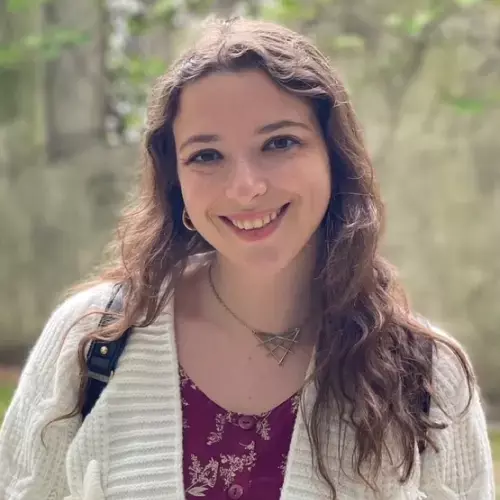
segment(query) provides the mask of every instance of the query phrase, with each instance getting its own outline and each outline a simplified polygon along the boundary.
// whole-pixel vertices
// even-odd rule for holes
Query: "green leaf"
[[[402,16],[396,13],[391,13],[390,15],[385,18],[384,24],[389,27],[398,27],[402,25],[403,24],[403,20]]]
[[[459,6],[464,7],[470,7],[478,4],[482,2],[484,0],[455,0],[455,1]]]
[[[89,42],[91,38],[89,34],[83,31],[73,30],[66,30],[56,29],[42,35],[38,40],[35,37],[26,48],[37,48],[43,57],[51,60],[58,57],[63,50],[69,48],[82,45]]]
[[[151,25],[151,21],[147,19],[146,15],[141,14],[141,15],[132,16],[128,21],[128,27],[132,36],[139,36],[145,33]]]
[[[445,102],[455,108],[459,112],[463,114],[477,114],[485,111],[488,105],[488,101],[486,99],[472,98],[457,96],[450,96],[452,95],[444,97]]]
[[[311,1],[307,3],[299,0],[283,0],[272,4],[263,6],[261,10],[261,16],[267,19],[286,23],[290,23],[298,21],[305,22],[315,19],[316,15],[316,5]]]
[[[90,39],[89,33],[75,30],[67,30],[55,29],[41,35],[35,34],[28,35],[9,45],[0,46],[0,67],[6,68],[12,67],[31,59],[38,53],[43,59],[52,60],[60,56],[61,51],[67,48],[81,45],[87,43]]]
[[[55,0],[7,0],[7,12],[13,13],[18,12],[25,12],[39,7]]]
[[[428,24],[434,20],[439,11],[436,9],[428,9],[426,10],[421,10],[414,13],[411,17],[405,18],[396,13],[389,15],[385,20],[385,25],[389,27],[398,28],[402,29],[403,31],[411,36],[418,36]]]
[[[14,67],[20,63],[23,59],[23,52],[19,45],[4,45],[0,47],[0,68],[10,68]]]
[[[334,38],[332,42],[332,47],[335,49],[354,49],[358,50],[364,48],[364,41],[361,37],[354,35],[339,35]]]
[[[37,49],[41,47],[43,43],[43,40],[41,35],[26,35],[21,41],[21,45],[26,49]]]
[[[156,58],[132,58],[130,57],[124,61],[122,68],[118,68],[118,71],[122,76],[126,80],[133,85],[140,86],[163,74],[166,69],[166,65],[163,60]]]
[[[186,6],[188,11],[200,15],[204,15],[209,13],[214,10],[214,0],[184,0]]]
[[[151,18],[158,19],[171,19],[173,15],[175,15],[177,8],[175,4],[170,0],[157,0],[153,6],[150,12]]]
[[[13,13],[16,12],[21,12],[29,9],[33,7],[36,2],[37,4],[36,0],[7,0],[7,12]]]
[[[434,19],[435,13],[429,10],[421,11],[416,13],[409,22],[407,26],[407,30],[408,34],[413,35],[418,35],[423,29],[427,25]]]

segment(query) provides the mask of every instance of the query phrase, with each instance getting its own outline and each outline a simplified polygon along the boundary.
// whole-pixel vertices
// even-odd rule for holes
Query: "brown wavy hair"
[[[170,298],[185,270],[189,257],[214,249],[197,233],[189,232],[182,223],[183,201],[178,178],[172,124],[177,112],[183,86],[214,72],[257,69],[263,71],[279,86],[292,94],[309,100],[317,116],[328,150],[333,179],[330,203],[320,227],[322,247],[318,257],[319,277],[317,281],[322,302],[315,368],[311,381],[316,391],[315,402],[305,417],[315,466],[331,490],[332,498],[336,499],[336,490],[326,461],[325,448],[335,414],[344,415],[337,426],[352,426],[355,433],[354,463],[356,472],[375,490],[374,478],[381,467],[389,430],[401,450],[402,481],[407,480],[415,464],[416,442],[423,441],[436,448],[427,431],[431,428],[443,428],[444,424],[431,421],[422,409],[421,397],[423,389],[432,395],[431,362],[427,354],[429,343],[435,351],[438,342],[447,344],[462,366],[469,384],[469,405],[474,387],[472,369],[460,347],[434,333],[414,317],[392,268],[379,254],[379,239],[383,228],[384,212],[374,173],[347,91],[328,61],[308,39],[284,27],[265,22],[237,18],[228,20],[213,20],[204,26],[201,38],[175,62],[154,88],[149,106],[142,149],[142,178],[138,195],[121,220],[117,238],[112,247],[115,255],[103,270],[97,281],[124,282],[127,290],[123,315],[113,324],[85,336],[78,347],[83,385],[75,410],[64,418],[77,415],[83,404],[83,389],[86,377],[85,351],[91,339],[116,339],[130,326],[151,324]],[[373,472],[367,477],[365,465]]]

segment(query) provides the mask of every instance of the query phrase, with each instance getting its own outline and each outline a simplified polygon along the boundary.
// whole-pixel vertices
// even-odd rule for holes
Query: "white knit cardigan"
[[[135,329],[122,356],[115,374],[92,412],[82,424],[79,416],[52,424],[47,429],[43,445],[41,439],[41,431],[49,421],[73,409],[79,385],[77,346],[83,333],[93,326],[88,322],[66,332],[75,319],[93,307],[104,308],[111,288],[106,284],[78,294],[66,301],[54,312],[30,355],[22,374],[20,382],[0,432],[0,500],[184,500],[182,448],[182,419],[177,357],[171,304],[150,327]],[[368,499],[395,500],[494,500],[493,468],[484,415],[477,392],[469,411],[445,430],[432,432],[441,452],[437,454],[429,447],[421,457],[416,454],[416,466],[409,482],[399,484],[397,467],[386,456],[377,483],[379,493],[373,492],[354,474],[349,457],[353,446],[353,435],[348,432],[345,438],[345,457],[342,470],[339,457],[339,437],[334,426],[328,453],[328,462],[340,500]],[[293,434],[281,500],[318,500],[330,498],[326,486],[315,474],[311,461],[311,452],[303,418],[299,413]],[[466,403],[465,382],[457,363],[443,347],[434,360],[433,379],[445,410],[456,416]],[[434,406],[430,411],[433,418],[440,418],[440,410]],[[306,408],[310,404],[313,394],[311,388],[306,394]]]

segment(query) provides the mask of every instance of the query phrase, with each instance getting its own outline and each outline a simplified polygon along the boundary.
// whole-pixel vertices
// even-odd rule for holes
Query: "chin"
[[[246,271],[251,269],[252,273],[259,274],[265,273],[269,275],[277,274],[297,262],[297,258],[301,251],[295,252],[291,252],[290,245],[284,245],[276,246],[263,246],[258,248],[246,249],[246,251],[235,252],[229,260]]]
[[[214,241],[213,247],[220,256],[245,272],[250,269],[256,273],[276,274],[293,265],[308,262],[314,258],[314,251],[315,231],[311,234],[310,229],[299,232],[296,226],[294,230],[290,232],[289,227],[279,227],[276,232],[270,236],[259,241],[246,241],[240,237],[235,242],[234,235],[228,235],[228,239],[219,237],[226,231],[219,231],[218,242]]]

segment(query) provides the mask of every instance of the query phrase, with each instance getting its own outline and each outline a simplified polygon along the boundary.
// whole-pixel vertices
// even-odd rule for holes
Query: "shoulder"
[[[66,322],[77,319],[80,315],[94,308],[102,308],[106,306],[112,291],[113,284],[109,282],[104,282],[75,293],[62,300],[52,313],[51,318]]]
[[[432,328],[437,339],[433,365],[431,420],[435,423],[444,424],[443,428],[429,429],[429,434],[438,450],[433,450],[430,446],[422,456],[421,477],[421,490],[431,497],[449,494],[451,498],[494,499],[493,469],[485,415],[478,387],[470,360],[464,347],[448,333],[438,328]]]
[[[85,333],[95,328],[101,316],[97,313],[105,308],[112,294],[113,284],[110,282],[103,282],[86,289],[77,292],[67,297],[56,307],[52,313],[48,323],[55,323],[55,327],[63,325],[69,337],[80,337]]]
[[[5,416],[0,433],[0,498],[22,498],[62,498],[64,494],[64,462],[67,451],[80,425],[80,415],[70,415],[75,410],[81,385],[78,354],[78,346],[87,328],[93,328],[98,320],[98,316],[79,321],[91,309],[101,310],[106,305],[113,285],[105,283],[74,294],[63,301],[52,313],[30,353],[24,367],[16,390]],[[49,425],[64,416],[68,416],[54,425]],[[3,484],[2,479],[9,477],[7,483]],[[5,490],[7,485],[11,495]]]
[[[73,371],[74,366],[78,364],[77,352],[79,343],[86,333],[93,329],[97,324],[99,315],[86,315],[94,310],[102,310],[106,305],[111,293],[112,283],[103,283],[85,290],[75,293],[64,300],[54,309],[30,352],[21,377],[21,386],[24,380],[31,383],[35,380],[42,384],[46,382],[57,373],[62,373],[66,370]]]
[[[58,335],[63,332],[67,333],[69,338],[82,335],[87,330],[96,326],[97,315],[90,314],[94,311],[96,312],[105,308],[111,294],[113,284],[106,282],[91,287],[73,294],[60,302],[58,306],[54,309],[49,318],[42,333],[42,338],[44,335],[50,337],[52,333]]]
[[[433,364],[432,383],[436,400],[450,416],[458,416],[465,410],[472,395],[478,390],[473,367],[465,347],[454,337],[449,333],[433,325],[432,329],[434,333],[436,342],[436,346],[433,357]]]

